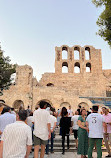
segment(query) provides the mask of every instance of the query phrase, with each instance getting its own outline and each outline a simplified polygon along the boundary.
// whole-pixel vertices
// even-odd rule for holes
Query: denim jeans
[[[53,152],[53,146],[54,136],[54,132],[52,132],[51,135],[51,152]],[[49,141],[48,139],[48,144],[46,146],[46,154],[50,153],[49,152]]]

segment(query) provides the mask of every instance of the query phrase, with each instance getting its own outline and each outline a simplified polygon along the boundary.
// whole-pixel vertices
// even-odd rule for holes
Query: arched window
[[[74,60],[79,60],[80,58],[80,48],[78,47],[74,47]]]
[[[86,60],[90,60],[90,49],[91,48],[87,47],[85,49],[85,58]]]
[[[68,51],[67,47],[63,47],[62,50],[62,59],[68,59]]]
[[[54,87],[54,84],[50,83],[48,83],[47,86],[50,87]]]
[[[76,62],[74,66],[74,73],[80,73],[80,63],[78,62]]]
[[[62,65],[62,73],[68,73],[68,63],[67,62],[63,62]]]
[[[88,63],[86,65],[86,72],[91,72],[91,65],[92,64]]]

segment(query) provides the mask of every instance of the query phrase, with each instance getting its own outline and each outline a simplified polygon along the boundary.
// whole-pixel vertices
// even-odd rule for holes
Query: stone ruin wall
[[[22,66],[17,66],[16,73],[16,79],[15,84],[12,85],[9,90],[4,91],[4,95],[0,97],[0,99],[3,99],[6,103],[8,105],[12,107],[14,106],[14,102],[18,100],[19,100],[23,101],[25,109],[29,104],[34,111],[36,105],[38,104],[40,100],[45,100],[51,104],[53,106],[57,108],[64,106],[72,105],[72,108],[75,110],[79,104],[84,103],[88,106],[92,106],[92,103],[87,99],[79,98],[79,96],[86,96],[84,97],[91,96],[106,97],[106,90],[110,91],[111,85],[111,70],[102,70],[102,65],[101,50],[99,49],[95,49],[94,47],[90,46],[81,47],[79,46],[69,47],[65,45],[64,46],[58,47],[55,48],[55,73],[47,73],[43,74],[41,79],[39,83],[36,79],[37,78],[33,78],[33,70],[30,66],[26,65]],[[63,49],[67,51],[68,57],[67,59],[62,59],[62,53]],[[79,60],[75,60],[74,55],[74,50],[78,50],[79,54]],[[79,67],[80,69],[80,73],[75,73],[74,71],[74,67],[75,65]],[[64,66],[68,67],[68,73],[62,73],[62,67]],[[89,60],[85,60],[85,50],[89,51]],[[90,72],[86,72],[86,65],[90,68]]]

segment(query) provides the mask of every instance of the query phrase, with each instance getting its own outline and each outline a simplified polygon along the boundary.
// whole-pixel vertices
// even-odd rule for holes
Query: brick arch
[[[52,108],[53,105],[51,101],[47,99],[43,99],[39,100],[36,104],[36,106],[39,105],[40,102],[43,101],[47,102],[48,106],[51,106]]]
[[[83,107],[87,110],[89,109],[89,105],[85,102],[82,102],[77,105]]]
[[[54,84],[52,83],[47,83],[47,85],[45,86],[50,87],[54,87]]]
[[[90,60],[91,58],[90,49],[91,48],[87,46],[86,48],[85,46],[85,58],[86,60]]]
[[[66,59],[67,61],[68,57],[68,48],[69,50],[68,46],[62,46],[62,60]]]
[[[13,104],[13,108],[15,109],[19,109],[20,107],[24,107],[24,102],[21,100],[15,100]]]
[[[89,99],[83,98],[79,98],[78,106],[79,105],[83,103],[84,103],[83,106],[84,104],[89,105],[86,107],[91,108],[92,108],[93,104]]]
[[[74,73],[80,73],[80,63],[78,62],[77,61],[74,65]]]
[[[86,64],[86,72],[91,72],[91,64],[92,63],[88,62]]]
[[[63,52],[64,49],[65,50],[67,50],[68,52],[69,46],[66,45],[62,45],[61,47]]]
[[[62,63],[62,73],[68,73],[68,62],[64,62]],[[67,71],[65,70],[65,71],[63,70],[63,67],[67,67]],[[64,71],[64,72],[63,72]]]
[[[74,54],[74,60],[80,60],[80,53],[81,49],[80,46],[73,46]]]
[[[68,102],[62,102],[60,105],[60,107],[67,107],[65,108],[69,107],[70,103]]]

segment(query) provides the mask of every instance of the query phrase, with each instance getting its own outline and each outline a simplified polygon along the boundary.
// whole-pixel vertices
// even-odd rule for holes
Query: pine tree
[[[12,83],[11,84],[12,78],[11,80],[11,75],[16,72],[15,67],[16,69],[16,65],[14,65],[10,64],[10,60],[11,61],[9,57],[7,56],[8,57],[4,57],[3,52],[1,49],[1,46],[0,48],[0,95],[3,95],[3,90],[5,90],[9,88]]]
[[[108,42],[108,43],[111,48],[111,0],[92,0],[92,2],[97,6],[95,7],[104,6],[104,10],[99,17],[97,21],[97,24],[100,28],[97,34],[101,36],[104,40]]]

